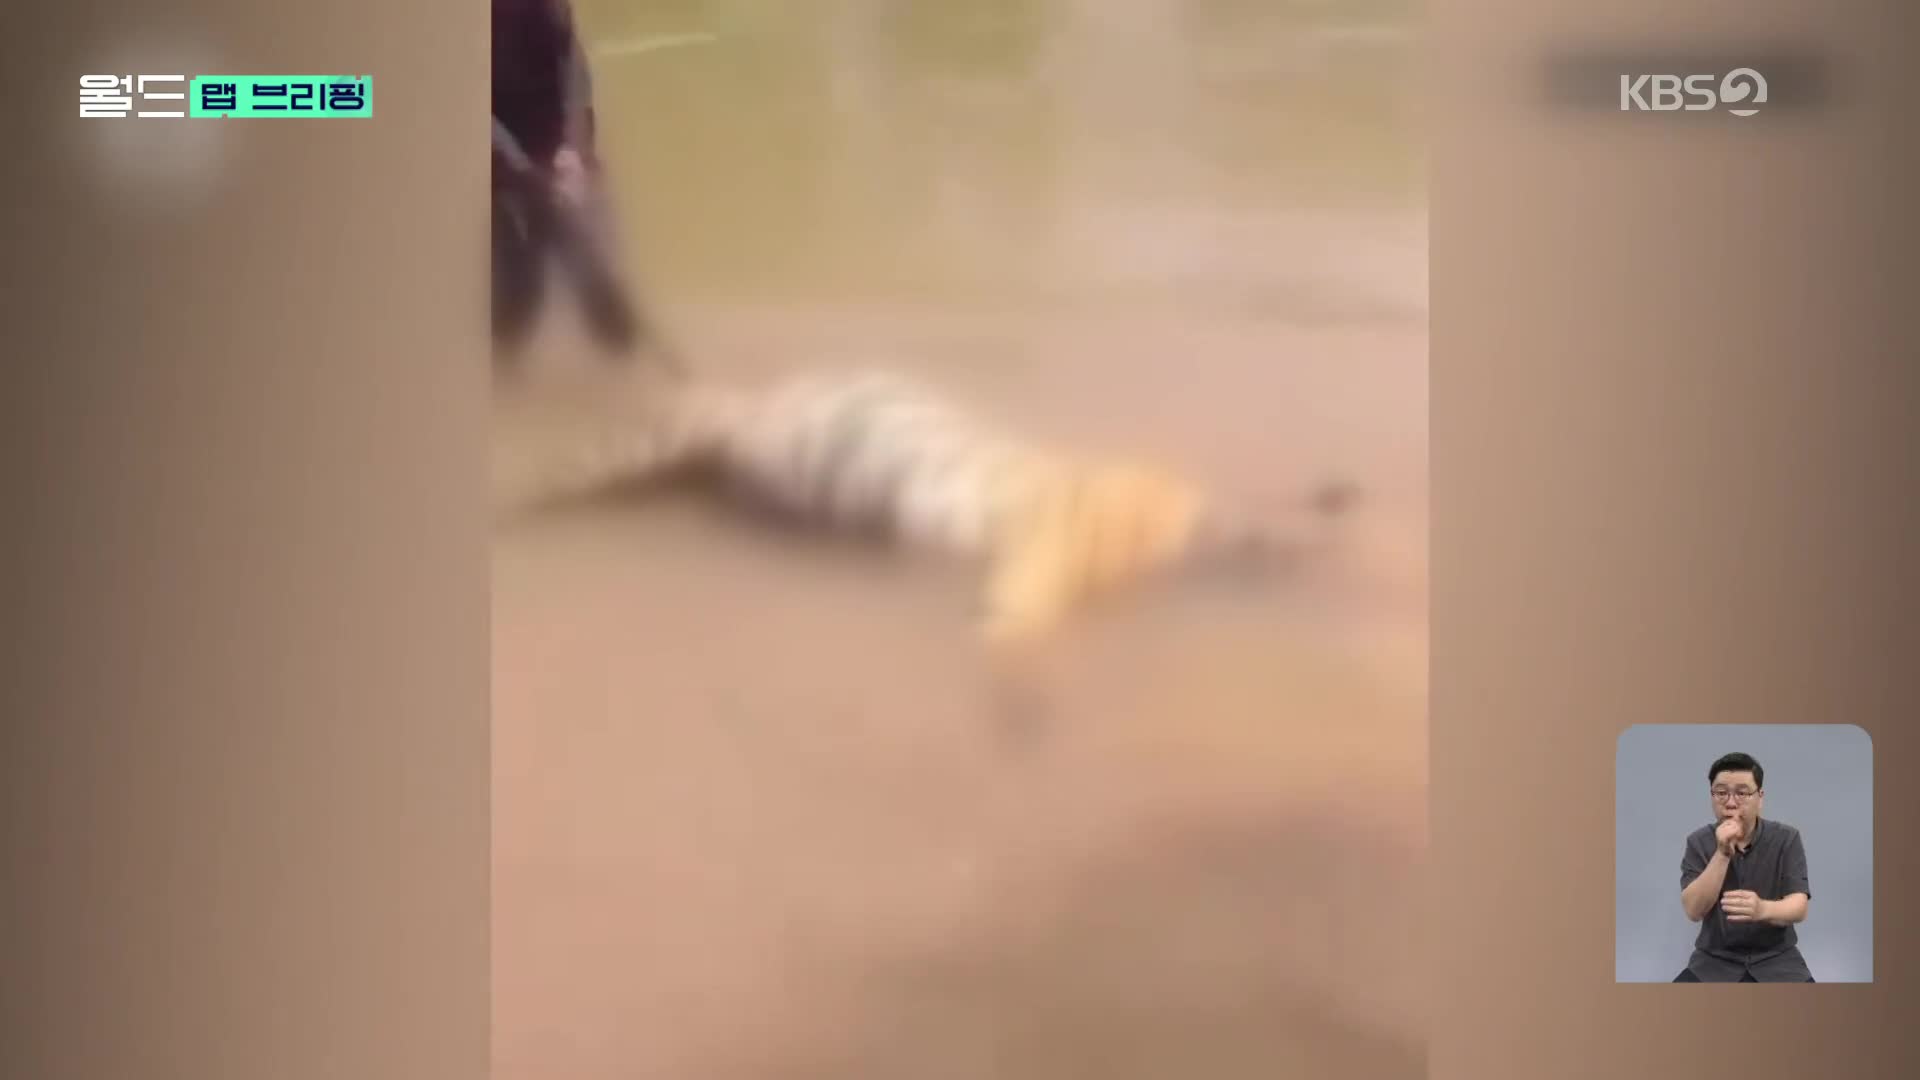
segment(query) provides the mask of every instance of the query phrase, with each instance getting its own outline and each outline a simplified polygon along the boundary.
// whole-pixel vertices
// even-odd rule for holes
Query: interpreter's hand
[[[1723,894],[1720,905],[1729,922],[1745,923],[1765,920],[1768,903],[1751,890],[1732,890]]]
[[[1718,849],[1721,854],[1731,856],[1735,846],[1744,834],[1744,826],[1738,818],[1727,818],[1716,828],[1715,837]]]

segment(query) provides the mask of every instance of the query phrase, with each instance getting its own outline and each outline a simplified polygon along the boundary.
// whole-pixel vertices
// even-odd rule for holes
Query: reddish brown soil
[[[701,370],[724,378],[839,363],[848,348],[940,378],[1023,430],[1067,444],[1157,452],[1234,491],[1272,495],[1334,470],[1369,489],[1352,552],[1308,580],[1239,595],[1202,589],[1145,595],[1085,625],[1059,671],[1049,738],[1011,754],[987,723],[965,571],[840,543],[783,537],[689,496],[634,499],[574,509],[501,535],[495,551],[495,995],[498,1080],[759,1080],[1393,1078],[1425,1075],[1417,891],[1425,844],[1426,360],[1424,319],[1302,323],[1141,309],[934,318],[852,311],[725,311],[683,317]],[[555,406],[578,373],[549,375],[502,396],[501,445],[526,436],[528,405],[601,408],[614,399],[602,385]]]

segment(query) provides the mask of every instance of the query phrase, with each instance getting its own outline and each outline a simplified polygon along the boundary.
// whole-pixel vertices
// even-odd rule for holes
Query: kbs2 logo
[[[1769,97],[1767,79],[1753,68],[1743,67],[1734,69],[1719,77],[1703,74],[1683,76],[1667,74],[1658,75],[1620,76],[1619,111],[1708,111],[1720,106],[1736,106],[1727,109],[1732,115],[1746,117],[1754,116]]]

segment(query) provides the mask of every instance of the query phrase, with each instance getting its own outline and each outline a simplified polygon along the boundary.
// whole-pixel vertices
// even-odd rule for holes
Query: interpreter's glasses
[[[1759,793],[1753,789],[1742,788],[1732,789],[1715,787],[1709,792],[1715,802],[1724,802],[1730,799],[1739,804],[1744,804]]]

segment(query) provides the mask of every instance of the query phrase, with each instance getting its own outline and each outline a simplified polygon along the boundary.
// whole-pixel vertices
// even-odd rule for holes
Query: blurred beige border
[[[1913,337],[1883,275],[1908,253],[1912,168],[1890,136],[1911,129],[1892,95],[1912,99],[1905,48],[1912,6],[1886,2],[1776,3],[1452,6],[1436,16],[1436,70],[1443,82],[1432,186],[1434,591],[1431,774],[1436,946],[1431,1074],[1438,1079],[1762,1074],[1885,1078],[1914,1074],[1910,1034],[1890,1024],[1912,993],[1901,974],[1916,940],[1896,901],[1917,870],[1893,828],[1879,834],[1876,983],[1729,996],[1613,984],[1612,777],[1617,734],[1635,722],[1856,722],[1868,729],[1889,776],[1917,749],[1910,614],[1895,581],[1912,550],[1902,462],[1912,460]],[[1653,39],[1702,46],[1734,37],[1793,40],[1837,58],[1844,81],[1823,110],[1801,110],[1775,124],[1663,125],[1661,117],[1551,112],[1528,95],[1544,48]],[[1912,820],[1912,789],[1893,781],[1878,790],[1877,821]]]
[[[1,959],[9,1011],[0,1075],[28,1080],[477,1079],[488,1071],[488,562],[485,538],[484,202],[483,109],[489,30],[481,8],[367,2],[280,6],[204,0],[183,4],[82,3],[24,7],[8,113],[37,137],[9,166],[8,471],[13,482],[5,568],[13,620],[1,791],[9,862]],[[78,120],[77,76],[98,70],[138,73],[357,71],[375,76],[375,119],[308,123]]]

